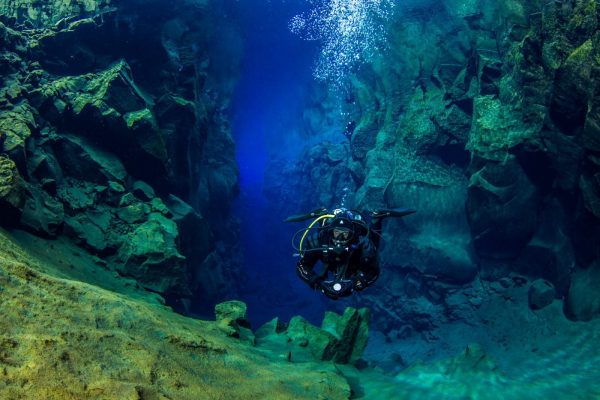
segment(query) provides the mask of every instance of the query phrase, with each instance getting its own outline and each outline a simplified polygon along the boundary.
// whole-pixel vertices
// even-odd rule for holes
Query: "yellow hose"
[[[336,216],[332,214],[327,214],[319,217],[314,220],[308,227],[305,231],[300,241],[299,247],[299,251],[301,258],[303,255],[303,243],[308,233],[312,228],[315,224],[321,220],[328,218],[332,218]]]

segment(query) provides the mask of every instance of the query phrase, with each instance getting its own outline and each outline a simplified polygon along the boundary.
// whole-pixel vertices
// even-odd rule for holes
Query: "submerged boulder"
[[[136,227],[128,236],[119,250],[118,259],[121,263],[119,270],[125,275],[135,277],[144,287],[160,293],[173,293],[183,296],[190,296],[187,279],[187,270],[184,256],[180,254],[176,245],[179,233],[176,223],[160,214],[152,213],[145,222]]]
[[[18,171],[15,163],[10,159],[4,156],[0,155],[0,212],[3,216],[2,220],[3,224],[9,222],[14,222],[21,213],[25,200],[25,188],[24,183]]]
[[[86,139],[76,136],[63,134],[59,136],[55,135],[51,141],[55,156],[64,174],[85,181],[106,184],[110,181],[122,182],[127,178],[127,173],[121,161],[112,153],[106,152]]]
[[[40,146],[36,146],[27,161],[27,169],[30,176],[34,177],[43,184],[45,190],[55,196],[58,192],[56,191],[58,183],[63,181],[64,177],[60,166],[52,150],[48,148]]]
[[[411,249],[407,251],[407,256],[412,255],[410,260],[417,261],[415,265],[425,276],[436,277],[444,281],[460,284],[470,282],[475,276],[478,270],[478,266],[471,255],[468,241],[468,237],[459,234],[453,237],[428,232],[426,227],[424,231],[410,238],[410,243]],[[399,262],[405,262],[399,254]]]
[[[337,340],[337,344],[334,348],[334,353],[333,360],[338,363],[351,363],[357,361],[361,357],[363,352],[366,347],[368,339],[368,325],[370,318],[370,312],[368,308],[355,309],[347,306],[342,316],[333,312],[326,312],[325,317],[322,323],[321,329],[334,335]]]
[[[582,174],[580,178],[580,187],[583,198],[584,204],[587,210],[593,214],[596,218],[600,219],[600,172],[594,174],[586,173]]]
[[[466,207],[467,215],[473,238],[473,243],[478,254],[484,257],[496,259],[508,259],[517,257],[520,252],[532,237],[538,224],[538,204],[540,199],[538,191],[522,170],[514,156],[506,154],[505,160],[498,162],[488,162],[470,178]]]
[[[195,282],[194,286],[201,285],[201,282],[212,281],[213,277],[220,275],[216,271],[220,266],[209,265],[204,268],[203,262],[214,248],[214,239],[207,219],[194,210],[191,206],[179,198],[170,194],[166,201],[166,205],[155,198],[152,203],[155,210],[161,210],[165,213],[172,215],[172,219],[177,225],[180,236],[178,242],[182,253],[186,258],[192,269],[193,278]]]
[[[132,193],[139,199],[143,201],[150,201],[155,198],[155,194],[154,190],[151,186],[146,183],[142,181],[135,181],[132,186]]]
[[[294,360],[299,359],[333,360],[337,363],[353,363],[360,359],[367,343],[370,312],[367,308],[356,309],[348,306],[342,315],[331,312],[327,312],[320,328],[311,324],[301,316],[294,316],[286,327],[275,319],[264,325],[256,331],[257,343],[270,344],[275,348],[289,350],[288,359]]]
[[[551,304],[554,300],[555,295],[556,291],[553,285],[549,282],[545,280],[541,279],[536,279],[531,285],[529,289],[528,294],[529,307],[533,310],[538,310],[543,308]]]
[[[85,214],[80,214],[74,217],[69,217],[65,219],[65,233],[77,243],[91,250],[96,253],[104,253],[106,250],[108,245],[106,235],[100,227],[92,222]]]
[[[334,354],[334,348],[338,341],[332,333],[322,330],[311,324],[301,316],[295,316],[290,321],[284,334],[288,340],[296,346],[301,348],[305,348],[316,360],[328,360],[333,358]]]
[[[36,126],[34,115],[34,110],[27,102],[23,102],[9,110],[0,111],[0,139],[0,152],[7,154],[13,160],[14,160],[22,171],[25,165],[26,155],[26,142],[32,136],[32,131]]]
[[[467,197],[467,180],[458,168],[449,169],[439,162],[422,159],[414,159],[408,156],[402,158],[395,170],[394,177],[386,187],[380,189],[385,192],[385,203],[415,209],[417,213],[401,219],[387,219],[381,253],[381,261],[403,268],[415,269],[425,276],[446,282],[463,284],[471,281],[478,271],[477,261],[473,256],[469,227],[464,214],[464,207]]]
[[[250,322],[246,316],[247,307],[245,303],[233,300],[217,304],[215,307],[215,311],[216,321],[220,328],[229,336],[239,338],[244,341],[254,343],[254,335],[251,330]]]
[[[34,186],[30,186],[28,192],[28,196],[23,209],[20,222],[23,227],[36,233],[43,236],[56,237],[60,231],[64,218],[64,208],[62,203],[40,188]]]
[[[566,298],[566,313],[568,317],[574,320],[585,321],[600,317],[600,293],[597,288],[600,287],[600,264],[597,263],[585,269],[580,270],[573,274],[568,294]]]

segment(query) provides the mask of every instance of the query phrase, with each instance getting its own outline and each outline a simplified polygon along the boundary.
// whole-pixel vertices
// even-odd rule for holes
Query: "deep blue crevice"
[[[247,277],[241,299],[247,303],[250,320],[257,326],[277,316],[287,321],[291,316],[301,314],[314,322],[321,318],[326,304],[317,293],[309,292],[295,276],[295,260],[292,256],[291,237],[296,227],[283,224],[280,216],[274,215],[263,193],[265,171],[270,155],[289,157],[290,163],[303,143],[298,132],[301,121],[301,108],[307,95],[308,88],[313,84],[312,69],[317,49],[317,43],[303,41],[289,31],[287,25],[289,20],[307,6],[305,2],[272,1],[259,4],[245,1],[232,3],[232,14],[241,25],[244,41],[244,55],[242,71],[232,106],[233,118],[233,134],[236,141],[237,155],[240,171],[240,195],[236,207],[236,214],[240,219],[245,272]]]

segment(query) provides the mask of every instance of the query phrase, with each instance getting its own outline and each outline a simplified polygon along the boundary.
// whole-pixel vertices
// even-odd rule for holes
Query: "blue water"
[[[286,158],[293,163],[302,144],[302,137],[297,128],[301,123],[301,110],[307,100],[308,90],[314,83],[312,71],[319,43],[302,40],[290,32],[287,25],[289,20],[306,6],[305,2],[270,1],[258,6],[253,2],[244,1],[231,3],[231,11],[240,22],[244,41],[244,56],[240,78],[232,105],[233,133],[237,147],[237,159],[239,164],[241,193],[236,205],[236,215],[240,218],[243,249],[247,279],[242,300],[248,304],[250,321],[257,326],[277,316],[286,320],[299,313],[313,321],[319,321],[327,304],[295,276],[296,259],[292,257],[291,237],[297,227],[281,223],[283,216],[274,214],[263,194],[265,169],[269,158],[275,155]]]

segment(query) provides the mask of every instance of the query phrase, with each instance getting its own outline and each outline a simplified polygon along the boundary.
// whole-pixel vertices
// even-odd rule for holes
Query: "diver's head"
[[[354,234],[352,221],[345,215],[341,214],[337,214],[333,220],[330,223],[329,230],[330,228],[330,235],[332,243],[337,246],[342,246],[348,244],[353,238]]]
[[[348,229],[344,228],[333,228],[332,231],[332,242],[336,245],[344,245],[351,241],[352,235],[352,231]]]

